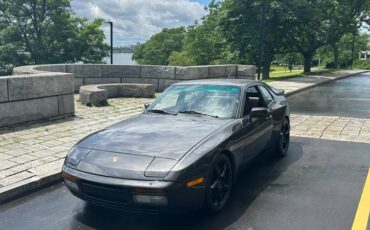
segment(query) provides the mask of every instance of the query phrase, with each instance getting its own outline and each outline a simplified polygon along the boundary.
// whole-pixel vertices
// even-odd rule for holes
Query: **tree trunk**
[[[265,62],[264,64],[263,62],[262,74],[262,78],[263,80],[267,80],[270,79],[270,72],[271,62]]]
[[[304,72],[306,73],[310,73],[311,71],[312,62],[313,56],[313,52],[307,52],[303,54],[304,60]]]
[[[332,45],[333,51],[333,58],[334,56],[333,62],[334,68],[338,68],[339,64],[339,50],[337,45],[335,44]]]

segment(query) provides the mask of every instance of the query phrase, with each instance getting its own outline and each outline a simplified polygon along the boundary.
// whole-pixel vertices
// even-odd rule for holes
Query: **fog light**
[[[161,196],[143,195],[133,195],[133,198],[134,202],[144,204],[161,205],[167,205],[168,201],[166,196]]]
[[[71,190],[75,191],[79,191],[79,189],[77,183],[73,182],[74,181],[64,180],[65,185]]]

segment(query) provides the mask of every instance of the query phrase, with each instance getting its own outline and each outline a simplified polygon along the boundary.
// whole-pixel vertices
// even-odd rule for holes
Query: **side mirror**
[[[269,114],[268,110],[266,109],[268,108],[259,107],[255,107],[257,108],[252,108],[251,112],[250,113],[250,118],[266,118]]]
[[[146,110],[150,105],[151,104],[144,104],[144,109]]]

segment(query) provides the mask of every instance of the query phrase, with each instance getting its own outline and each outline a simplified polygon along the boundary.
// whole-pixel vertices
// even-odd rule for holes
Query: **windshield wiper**
[[[152,110],[148,110],[148,112],[157,113],[163,114],[178,115],[176,113],[172,113],[164,110],[156,109],[150,109]]]
[[[220,118],[218,116],[207,114],[191,110],[189,111],[180,111],[177,113],[188,114],[192,114],[203,115],[212,117],[216,118]]]

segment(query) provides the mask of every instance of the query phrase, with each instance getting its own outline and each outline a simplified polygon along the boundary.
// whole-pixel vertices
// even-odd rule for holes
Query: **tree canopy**
[[[370,7],[370,0],[323,0],[317,1],[295,0],[227,0],[219,1],[213,0],[207,8],[208,13],[202,20],[187,28],[181,27],[181,35],[176,46],[169,45],[172,39],[168,34],[168,30],[164,30],[150,39],[136,50],[134,57],[139,63],[152,64],[195,65],[232,63],[249,64],[258,64],[261,59],[263,77],[268,79],[271,62],[278,56],[295,57],[297,53],[302,54],[305,72],[310,72],[313,60],[318,50],[324,47],[330,47],[334,50],[339,43],[348,42],[353,43],[347,38],[358,33],[360,25],[369,19],[368,14]],[[334,51],[332,55],[339,57]],[[340,52],[343,48],[338,49]]]
[[[145,43],[138,46],[133,55],[133,57],[138,63],[142,64],[165,65],[169,65],[169,58],[172,52],[181,51],[184,42],[186,31],[184,27],[180,27],[178,28],[168,29],[164,29],[159,33],[153,36]]]
[[[105,35],[101,28],[103,21],[102,19],[97,19],[90,23],[86,19],[75,16],[71,9],[69,0],[15,0],[11,1],[5,0],[0,0],[0,64],[6,64],[10,63],[16,65],[32,64],[55,63],[72,63],[76,62],[93,63],[101,63],[103,58],[108,56],[109,46],[104,43]]]

